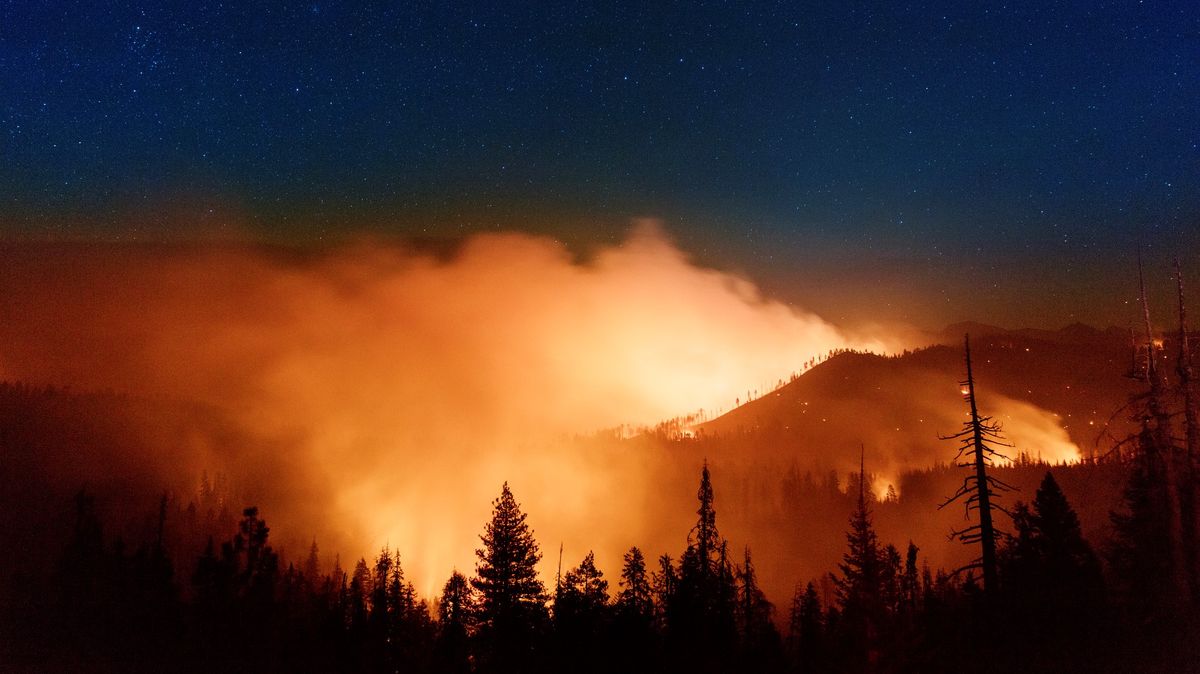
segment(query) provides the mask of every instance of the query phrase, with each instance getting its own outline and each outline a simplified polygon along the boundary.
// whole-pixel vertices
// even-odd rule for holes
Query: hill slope
[[[837,354],[785,386],[692,429],[702,438],[741,438],[738,452],[762,451],[793,456],[844,469],[856,462],[860,441],[887,473],[947,461],[953,457],[953,448],[937,438],[957,431],[965,414],[958,383],[965,375],[961,346],[937,345],[895,357],[850,352]],[[1126,377],[1130,358],[1127,336],[1116,330],[1100,331],[1084,326],[1070,326],[1059,332],[984,330],[972,343],[980,409],[1000,422],[1016,446],[1013,451],[1057,462],[1105,450],[1111,445],[1103,431],[1121,438],[1128,429],[1128,419],[1119,412],[1139,385]],[[951,326],[950,331],[987,326]]]

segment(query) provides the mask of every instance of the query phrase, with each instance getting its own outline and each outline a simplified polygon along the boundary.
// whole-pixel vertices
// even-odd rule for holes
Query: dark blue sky
[[[479,3],[50,2],[16,1],[0,3],[0,200],[5,229],[23,236],[161,236],[173,229],[235,224],[274,239],[303,242],[367,228],[403,235],[452,236],[481,229],[518,228],[553,234],[577,246],[619,239],[633,216],[660,217],[682,246],[704,262],[745,271],[776,293],[830,313],[855,293],[886,285],[897,295],[943,293],[956,308],[973,292],[990,292],[1010,324],[1031,310],[1013,303],[1041,288],[1035,321],[1116,320],[1112,311],[1080,307],[1087,297],[1117,289],[1111,264],[1128,265],[1132,244],[1195,258],[1200,207],[1200,10],[1196,2],[829,3]],[[899,299],[893,314],[925,320],[952,318]]]

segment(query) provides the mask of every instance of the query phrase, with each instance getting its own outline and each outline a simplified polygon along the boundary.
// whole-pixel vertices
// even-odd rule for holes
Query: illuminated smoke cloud
[[[11,247],[4,253],[9,293],[3,300],[3,373],[5,378],[187,397],[232,409],[245,428],[286,441],[279,452],[249,457],[225,446],[193,451],[172,464],[184,469],[209,468],[269,477],[273,483],[261,505],[279,534],[298,542],[315,533],[330,548],[366,555],[386,543],[401,550],[411,576],[428,591],[455,567],[470,570],[478,533],[502,481],[510,480],[538,532],[579,552],[594,546],[608,560],[633,543],[657,513],[642,512],[661,459],[614,449],[582,453],[562,437],[627,423],[650,423],[691,411],[727,406],[744,391],[785,375],[812,356],[840,346],[893,351],[899,344],[850,338],[817,316],[763,298],[747,279],[694,265],[653,226],[641,225],[623,244],[600,249],[582,261],[553,240],[517,233],[474,235],[446,258],[399,244],[365,240],[318,253],[284,253],[240,245],[176,247],[165,251],[131,246]]]

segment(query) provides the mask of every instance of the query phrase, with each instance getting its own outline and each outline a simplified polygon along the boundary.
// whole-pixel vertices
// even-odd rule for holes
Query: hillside
[[[910,466],[912,459],[948,460],[936,437],[957,431],[964,410],[958,383],[964,376],[962,347],[958,345],[938,345],[894,357],[849,352],[836,354],[787,385],[692,429],[701,437],[759,436],[769,438],[770,452],[809,455],[818,447],[856,454],[860,441]],[[1011,331],[965,323],[947,328],[945,341],[964,328],[976,331],[972,344],[981,411],[995,416],[1011,432],[1017,452],[1062,461],[1067,440],[1087,456],[1097,447],[1102,453],[1112,445],[1104,429],[1119,437],[1127,431],[1129,421],[1119,412],[1138,385],[1126,376],[1130,366],[1128,336],[1117,330],[1100,331],[1077,324],[1056,332],[1027,330]],[[751,451],[759,442],[741,443]]]

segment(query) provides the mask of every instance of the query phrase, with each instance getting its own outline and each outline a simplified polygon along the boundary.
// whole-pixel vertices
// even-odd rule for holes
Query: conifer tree
[[[441,599],[438,605],[438,626],[439,630],[435,647],[435,662],[437,671],[447,674],[465,674],[471,671],[470,659],[469,640],[473,630],[475,600],[472,588],[466,577],[455,570],[443,587]]]
[[[714,496],[709,469],[706,461],[702,468],[701,481],[697,494],[700,505],[697,511],[698,519],[690,538],[691,546],[695,549],[696,571],[705,577],[716,574],[716,559],[721,545],[720,536],[717,530],[715,510],[713,506]]]
[[[608,600],[608,583],[595,565],[593,552],[589,551],[580,564],[566,573],[562,582],[561,590],[555,604],[555,621],[563,620],[580,623],[585,622],[592,626],[602,619]]]
[[[824,617],[818,592],[814,583],[809,581],[803,589],[797,586],[794,594],[789,622],[788,640],[788,652],[791,660],[799,672],[819,671],[823,660],[822,652],[824,633]]]
[[[1032,509],[1019,502],[1013,512],[1014,535],[1004,551],[1005,596],[1026,632],[1026,639],[1040,640],[1075,641],[1064,635],[1086,627],[1095,616],[1102,597],[1102,579],[1097,558],[1082,535],[1078,518],[1051,473],[1047,471],[1036,493]]]
[[[360,558],[356,564],[349,581],[349,596],[347,606],[348,613],[347,622],[352,632],[356,634],[363,632],[368,624],[370,603],[369,594],[372,581],[370,571],[365,558]]]
[[[527,668],[533,655],[534,635],[545,626],[548,615],[546,607],[547,594],[535,568],[541,557],[539,548],[520,508],[506,482],[499,497],[493,503],[493,515],[481,537],[483,547],[476,550],[477,561],[476,574],[471,583],[479,593],[479,631],[485,645],[485,667],[497,671],[516,671]]]
[[[390,631],[394,614],[394,604],[390,605],[389,583],[393,565],[393,560],[390,552],[385,546],[378,555],[371,578],[369,622],[371,626],[371,637],[373,641],[381,643],[386,639]]]
[[[855,668],[861,668],[876,657],[877,640],[885,614],[884,589],[884,557],[879,547],[866,497],[864,475],[860,460],[859,494],[856,507],[850,519],[850,528],[846,535],[848,547],[839,566],[841,573],[834,581],[840,606],[841,626],[847,638],[848,656],[852,662],[858,661]]]
[[[654,601],[655,591],[654,585],[647,575],[645,559],[639,547],[632,547],[624,556],[624,562],[619,583],[621,588],[615,599],[614,608],[612,638],[624,646],[613,664],[616,671],[629,671],[644,670],[649,667],[655,642],[656,609]]]
[[[699,502],[697,523],[689,534],[689,543],[680,560],[678,579],[667,606],[668,632],[676,650],[675,656],[681,658],[689,666],[700,668],[718,668],[733,655],[737,631],[735,618],[736,584],[732,567],[727,558],[727,546],[717,530],[713,487],[706,462],[702,469],[700,486],[696,494]]]
[[[651,586],[647,578],[645,561],[642,551],[635,546],[625,553],[620,583],[621,589],[616,598],[616,605],[619,615],[645,622],[648,626],[653,617],[654,606]]]
[[[902,613],[910,619],[915,613],[918,606],[920,587],[919,571],[917,565],[919,548],[910,540],[906,551],[904,572],[901,583],[902,607]]]
[[[749,546],[744,549],[744,562],[738,574],[737,601],[737,613],[742,655],[740,659],[744,672],[763,671],[779,656],[779,636],[772,621],[774,608],[759,587]]]
[[[601,632],[606,626],[608,615],[608,583],[594,563],[594,555],[590,550],[580,564],[565,574],[554,602],[554,617],[562,667],[574,671],[598,671],[604,654],[599,650]]]
[[[663,553],[659,558],[659,570],[651,574],[652,587],[655,598],[655,615],[657,626],[660,631],[666,632],[678,607],[678,596],[679,576],[677,568],[671,556]]]
[[[303,570],[303,577],[311,591],[318,589],[318,585],[321,574],[320,572],[319,549],[315,537],[311,544],[308,556],[306,559]]]

